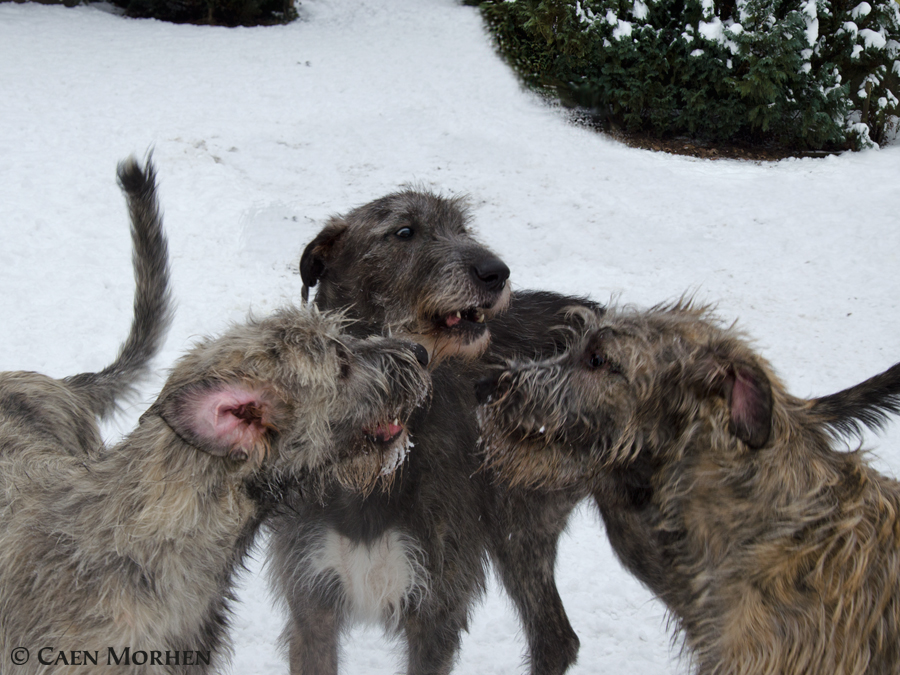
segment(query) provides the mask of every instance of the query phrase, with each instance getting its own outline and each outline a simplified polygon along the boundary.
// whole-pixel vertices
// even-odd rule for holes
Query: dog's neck
[[[83,541],[89,541],[80,572],[105,586],[96,590],[104,612],[127,634],[144,641],[154,637],[161,643],[172,636],[155,635],[156,627],[167,624],[155,615],[161,611],[181,616],[185,634],[197,635],[198,625],[209,620],[211,606],[221,599],[223,581],[227,583],[260,526],[259,507],[247,491],[245,478],[226,468],[224,459],[203,454],[177,437],[159,417],[149,417],[120,444],[105,451],[100,459],[88,465],[82,480],[93,480],[97,485],[91,492],[107,503],[97,522],[97,511],[72,508],[71,525]],[[141,599],[149,591],[157,598],[147,603]],[[96,520],[85,522],[88,513]]]

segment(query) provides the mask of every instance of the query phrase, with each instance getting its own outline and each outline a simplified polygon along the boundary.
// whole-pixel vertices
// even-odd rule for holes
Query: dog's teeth
[[[476,310],[475,315],[475,322],[478,323],[483,323],[485,318],[483,311],[479,310]]]
[[[458,309],[455,313],[455,317],[459,319],[463,318],[462,317],[461,311],[459,310]]]

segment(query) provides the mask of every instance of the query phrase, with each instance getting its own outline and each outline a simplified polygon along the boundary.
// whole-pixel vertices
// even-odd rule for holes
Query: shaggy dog
[[[273,509],[283,483],[321,472],[348,489],[363,491],[394,469],[410,447],[406,420],[428,397],[427,353],[420,345],[391,338],[356,339],[342,332],[347,319],[314,310],[286,308],[265,319],[234,327],[218,338],[203,341],[178,361],[157,400],[142,417],[139,426],[115,447],[103,447],[96,421],[121,389],[121,356],[110,370],[58,380],[33,372],[0,373],[0,658],[12,661],[16,673],[92,673],[107,667],[126,673],[204,673],[219,665],[227,653],[225,633],[233,575],[266,515]],[[134,230],[151,230],[149,248],[136,244],[137,294],[134,335],[158,335],[143,341],[147,353],[154,351],[169,314],[165,249],[156,207],[152,167],[142,173],[133,161],[119,170],[129,196]],[[142,279],[145,260],[156,261],[153,283]],[[130,341],[122,353],[135,356]]]
[[[701,675],[821,674],[882,675],[900,672],[900,484],[869,467],[863,453],[840,450],[839,437],[883,424],[888,414],[900,411],[900,365],[837,394],[807,401],[791,395],[736,328],[722,325],[708,310],[681,303],[644,311],[610,310],[601,316],[582,312],[588,327],[563,355],[538,361],[515,361],[479,384],[480,414],[490,463],[512,483],[595,493],[614,549],[625,566],[668,604]]]

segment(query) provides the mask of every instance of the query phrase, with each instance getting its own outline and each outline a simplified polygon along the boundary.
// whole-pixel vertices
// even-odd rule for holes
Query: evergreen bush
[[[295,19],[297,15],[292,0],[110,0],[116,5],[125,9],[127,15],[136,18],[153,18],[178,23],[189,23],[234,26],[240,25],[249,26],[264,24],[285,23]]]
[[[480,7],[501,52],[530,86],[553,93],[567,105],[583,107],[628,129],[663,136],[684,135],[716,141],[775,142],[794,149],[859,148],[882,142],[900,115],[900,5],[897,0],[485,0]]]

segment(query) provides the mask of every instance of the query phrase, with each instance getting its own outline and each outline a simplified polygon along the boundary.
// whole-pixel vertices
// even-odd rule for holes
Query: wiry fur
[[[898,366],[840,393],[810,401],[791,396],[738,330],[718,323],[708,310],[683,303],[646,311],[616,310],[599,319],[565,355],[539,362],[515,363],[480,385],[487,450],[496,467],[512,481],[569,489],[586,484],[594,493],[619,559],[668,604],[701,675],[821,674],[882,675],[900,672],[900,484],[870,468],[861,452],[840,451],[835,437],[880,422],[899,411],[900,373]]]
[[[101,419],[112,413],[123,398],[134,393],[134,385],[148,373],[149,363],[160,348],[172,319],[169,285],[168,254],[156,192],[156,178],[155,169],[149,156],[143,170],[133,156],[118,165],[118,181],[126,196],[130,216],[133,247],[133,263],[136,286],[131,330],[115,361],[99,373],[85,373],[67,378],[65,382]]]
[[[430,584],[428,571],[423,562],[423,555],[415,540],[394,529],[389,530],[365,545],[360,545],[352,539],[334,530],[322,528],[319,533],[313,535],[302,554],[307,559],[296,565],[307,574],[295,580],[295,584],[308,589],[323,588],[325,594],[340,598],[340,614],[356,621],[382,623],[392,631],[398,630],[404,613],[419,605],[427,594]],[[291,553],[301,553],[297,548]]]
[[[284,482],[321,471],[363,492],[381,476],[383,466],[405,440],[405,423],[414,408],[426,400],[431,380],[421,366],[427,359],[420,345],[388,338],[356,339],[343,334],[344,319],[317,311],[287,308],[266,319],[237,326],[218,339],[202,341],[176,364],[160,395],[131,434],[114,448],[101,447],[93,403],[107,399],[108,380],[81,377],[77,387],[34,373],[0,373],[0,653],[5,661],[15,648],[99,651],[101,661],[107,649],[210,652],[215,667],[228,655],[225,631],[232,576]],[[42,666],[35,655],[15,673],[93,673],[102,666]],[[209,670],[205,666],[115,665],[115,672],[195,673]],[[389,424],[403,429],[389,439],[380,430]],[[146,316],[147,325],[162,325],[162,316]],[[153,310],[167,316],[165,300]]]
[[[486,535],[485,482],[473,454],[459,452],[459,448],[474,447],[477,438],[474,421],[458,418],[460,406],[474,407],[474,397],[468,384],[453,375],[443,364],[432,373],[434,388],[429,405],[416,411],[409,420],[409,430],[414,448],[394,475],[391,485],[365,493],[331,482],[322,493],[297,488],[286,493],[284,506],[272,521],[272,570],[276,590],[286,601],[292,618],[285,633],[292,673],[337,673],[341,631],[358,621],[374,621],[405,640],[408,673],[447,673],[451,669],[472,605],[484,588]],[[392,586],[395,592],[384,593],[385,586]]]
[[[167,246],[157,202],[154,168],[149,158],[143,170],[133,157],[118,166],[118,179],[125,195],[131,219],[130,226],[134,250],[133,257],[135,278],[134,315],[129,334],[115,361],[99,373],[86,373],[58,380],[28,372],[6,373],[0,376],[0,409],[10,411],[3,422],[3,432],[27,445],[29,437],[49,433],[45,428],[35,426],[34,421],[41,420],[53,430],[61,445],[74,453],[90,452],[99,447],[102,441],[96,430],[95,417],[105,418],[110,415],[123,400],[133,393],[135,385],[147,374],[150,362],[159,350],[171,321],[171,308]]]
[[[510,487],[478,469],[482,459],[476,451],[477,434],[472,386],[480,367],[516,355],[530,357],[554,353],[563,346],[570,329],[563,308],[586,303],[582,299],[538,292],[509,293],[508,269],[467,232],[468,216],[460,201],[408,190],[372,202],[330,222],[305,250],[300,266],[306,287],[318,284],[315,302],[323,308],[341,307],[362,321],[356,328],[407,335],[440,357],[484,357],[482,362],[465,364],[458,359],[443,359],[434,371],[435,401],[410,421],[416,448],[389,491],[364,499],[336,489],[315,503],[298,495],[291,503],[293,511],[277,521],[273,539],[275,582],[291,607],[292,622],[286,633],[293,673],[336,673],[339,631],[359,613],[348,609],[343,596],[311,572],[307,550],[314,548],[323,528],[343,532],[362,548],[397,530],[418,543],[431,588],[418,608],[405,611],[402,625],[408,648],[408,669],[410,674],[447,672],[451,667],[470,606],[482,588],[485,552],[489,553],[521,616],[528,640],[532,674],[562,673],[575,659],[579,642],[566,617],[554,580],[557,543],[570,512],[583,495]],[[446,326],[445,318],[473,306],[488,321]]]
[[[485,473],[489,482],[489,551],[499,577],[518,611],[528,645],[527,660],[531,675],[552,675],[564,673],[576,660],[580,642],[566,615],[555,581],[555,569],[559,539],[575,506],[591,494],[586,488],[573,486],[565,490],[508,481],[505,476],[488,465]],[[491,345],[475,367],[476,377],[470,385],[473,389],[479,377],[511,359],[548,358],[562,352],[582,327],[583,317],[602,313],[602,307],[584,298],[543,291],[516,291],[511,297],[508,311],[490,321]],[[475,411],[468,409],[459,414],[471,418]],[[478,451],[479,460],[484,461],[483,455]]]
[[[320,307],[343,308],[352,316],[397,335],[411,337],[428,349],[430,357],[435,360],[450,356],[476,356],[485,350],[489,338],[483,322],[505,308],[509,298],[508,267],[469,233],[469,217],[463,200],[407,189],[386,196],[355,209],[343,216],[334,216],[306,248],[300,262],[305,296],[309,288],[320,284],[315,300]]]

